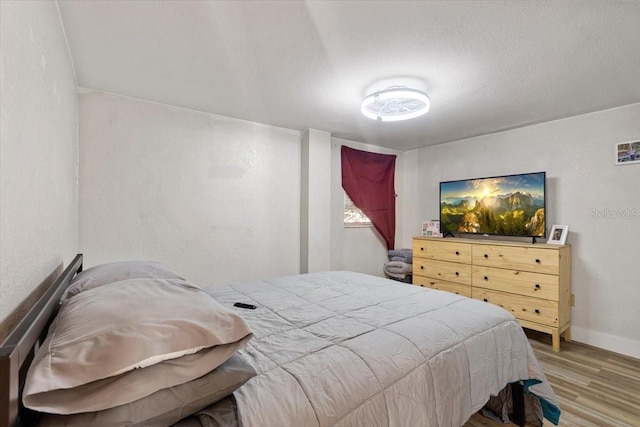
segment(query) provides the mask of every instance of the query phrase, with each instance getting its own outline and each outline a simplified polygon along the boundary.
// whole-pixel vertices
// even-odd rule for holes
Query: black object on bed
[[[40,344],[46,337],[49,325],[57,313],[62,296],[75,274],[82,271],[83,256],[79,253],[53,284],[45,292],[17,326],[0,346],[0,426],[17,426],[34,424],[29,420],[34,414],[22,406],[21,397],[27,370]]]

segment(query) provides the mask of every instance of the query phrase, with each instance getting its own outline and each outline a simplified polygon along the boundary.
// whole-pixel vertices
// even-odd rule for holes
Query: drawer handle
[[[541,263],[540,259],[535,259],[535,261],[538,265],[539,264]]]
[[[483,299],[484,302],[488,302],[488,299],[484,298],[486,299]]]
[[[460,254],[458,250],[457,252],[456,250],[455,255],[459,255]]]
[[[422,247],[421,246],[420,251],[424,251],[424,248]]]
[[[424,287],[424,285],[420,284],[421,287]]]
[[[484,258],[487,259],[488,259],[488,254],[484,254]]]
[[[459,276],[459,272],[456,271],[455,274],[457,276]]]
[[[538,309],[536,309],[534,310],[536,314],[540,314],[540,310]]]
[[[424,266],[421,265],[420,268],[422,271],[424,268]]]
[[[538,284],[535,284],[535,290],[537,290],[541,288],[542,287]]]
[[[434,285],[437,283],[434,282],[430,282],[430,285]]]
[[[488,281],[488,276],[484,276],[484,280],[487,281]]]

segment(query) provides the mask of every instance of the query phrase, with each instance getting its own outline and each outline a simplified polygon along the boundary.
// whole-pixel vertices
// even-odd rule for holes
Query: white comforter
[[[511,382],[523,379],[536,379],[542,382],[529,390],[557,407],[557,400],[540,369],[525,334],[512,315],[499,307],[456,295],[353,272],[325,272],[207,288],[207,292],[224,305],[242,302],[257,305],[256,310],[236,309],[246,318],[254,332],[254,338],[241,352],[259,374],[235,392],[241,425],[245,427],[318,426],[461,426],[493,396]]]

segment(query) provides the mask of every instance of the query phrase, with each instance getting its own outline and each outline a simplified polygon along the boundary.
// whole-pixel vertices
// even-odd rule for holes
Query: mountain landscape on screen
[[[512,236],[545,236],[545,173],[539,173],[445,182],[440,183],[440,210],[441,232],[446,233],[467,233]]]

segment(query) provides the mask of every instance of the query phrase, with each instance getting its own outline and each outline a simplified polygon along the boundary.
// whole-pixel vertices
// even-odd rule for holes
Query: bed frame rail
[[[24,411],[21,402],[22,391],[28,368],[40,345],[47,335],[49,325],[57,313],[62,295],[70,283],[75,274],[82,271],[83,256],[79,253],[71,263],[55,281],[44,293],[21,321],[13,330],[0,346],[0,427],[5,426],[15,427],[26,424],[21,415]]]

